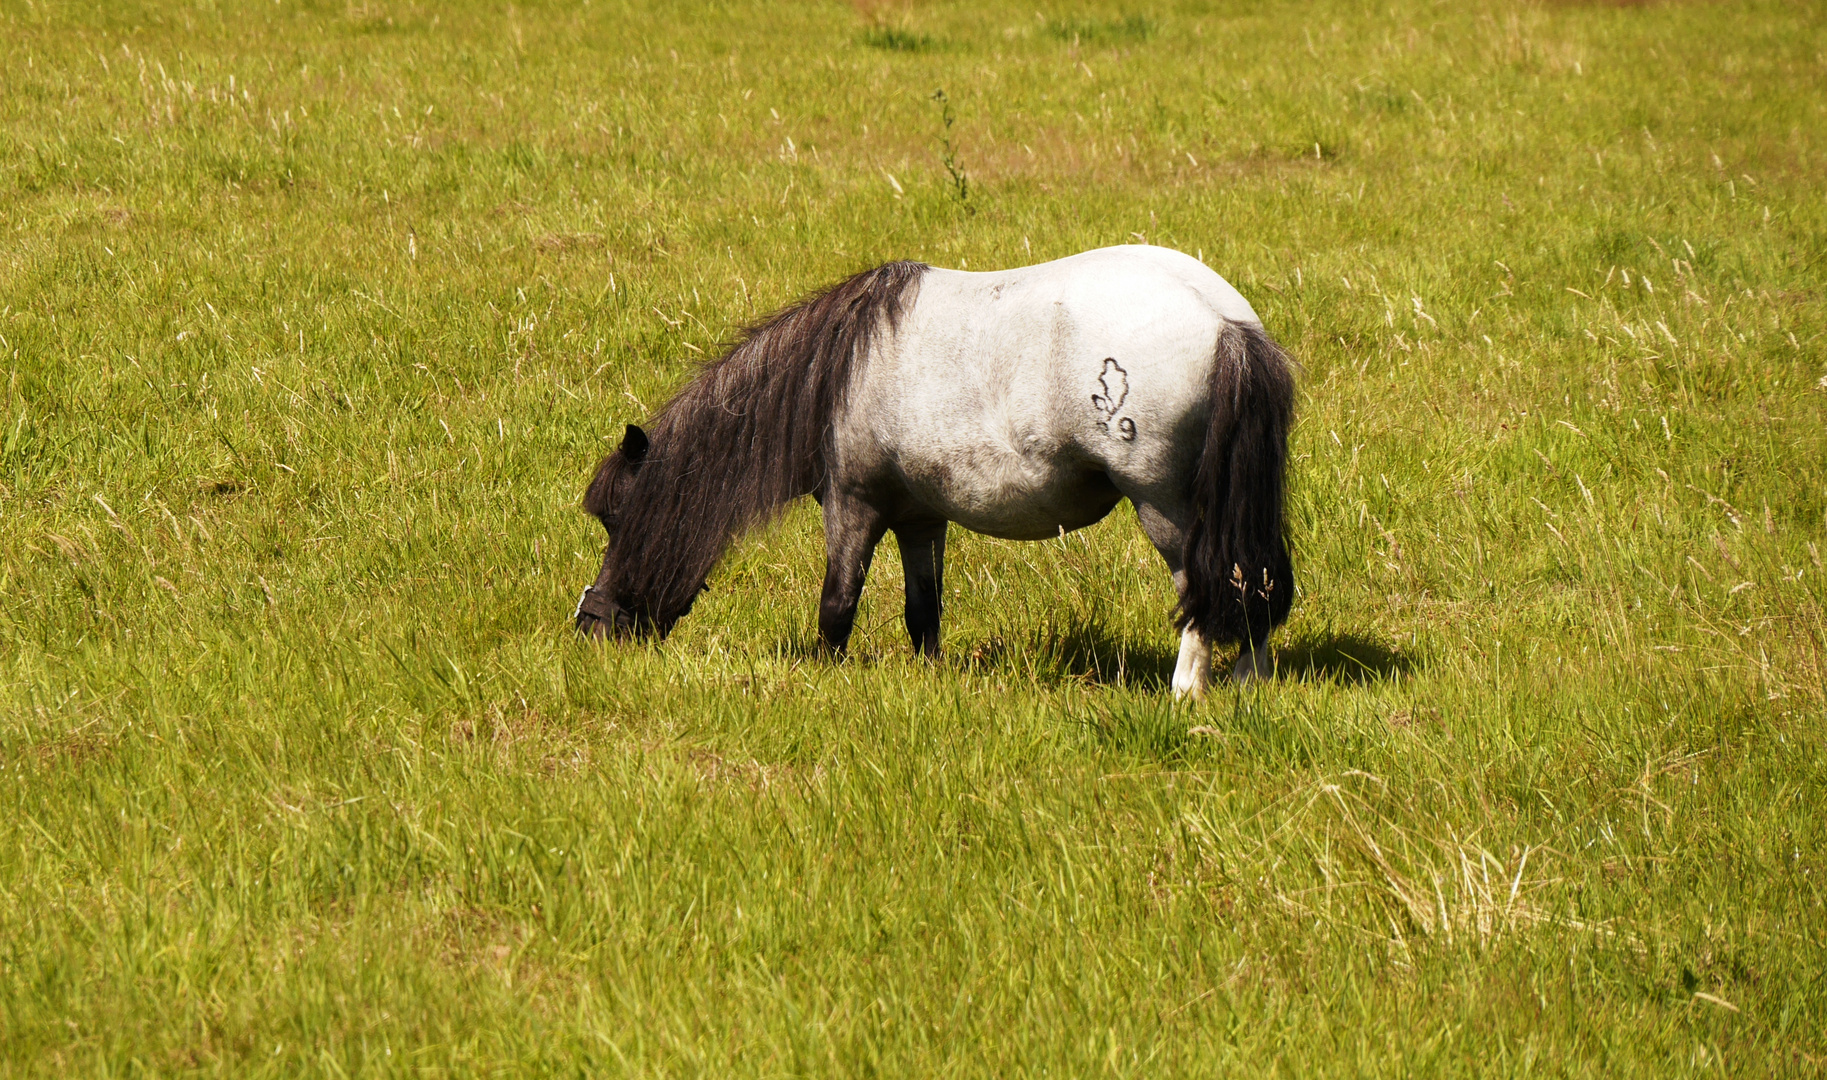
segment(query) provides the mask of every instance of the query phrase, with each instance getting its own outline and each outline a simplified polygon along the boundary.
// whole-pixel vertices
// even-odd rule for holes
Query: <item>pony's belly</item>
[[[934,485],[938,490],[918,491],[923,485],[914,485],[921,499],[948,519],[972,531],[1003,539],[1027,541],[1048,539],[1098,522],[1122,499],[1120,494],[1103,473],[1089,473],[1071,477],[1050,477],[1043,481],[989,483],[978,477],[960,484],[956,475],[946,478],[953,482]]]

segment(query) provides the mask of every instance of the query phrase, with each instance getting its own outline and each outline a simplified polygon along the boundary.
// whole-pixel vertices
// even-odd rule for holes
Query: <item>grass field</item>
[[[1827,1071],[1827,569],[1827,11],[1818,4],[1202,4],[675,4],[0,0],[0,1075],[1818,1075]],[[953,532],[944,663],[908,656],[893,545],[880,552],[850,660],[831,665],[812,648],[822,548],[810,505],[732,551],[692,615],[663,646],[581,643],[567,621],[604,538],[576,505],[596,459],[742,323],[847,273],[893,257],[988,270],[1141,239],[1196,253],[1236,284],[1303,363],[1290,518],[1303,592],[1278,645],[1281,680],[1173,705],[1171,587],[1127,510],[1064,540],[1024,546]]]

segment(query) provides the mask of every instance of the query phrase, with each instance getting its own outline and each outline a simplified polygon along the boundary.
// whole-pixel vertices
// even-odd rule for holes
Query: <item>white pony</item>
[[[1283,535],[1283,476],[1294,391],[1289,362],[1240,293],[1197,259],[1157,246],[1099,249],[1036,266],[978,274],[897,261],[863,273],[749,328],[642,428],[629,424],[619,449],[602,461],[583,501],[610,534],[601,570],[578,604],[576,623],[586,634],[665,634],[688,609],[731,540],[803,495],[823,506],[828,564],[819,616],[820,640],[833,652],[845,648],[875,544],[892,530],[904,559],[907,627],[916,651],[937,655],[947,523],[1001,538],[1037,541],[1092,524],[1127,497],[1178,587],[1181,646],[1172,684],[1175,695],[1204,692],[1214,643],[1241,642],[1233,676],[1241,680],[1270,673],[1267,637],[1288,613],[1295,585]]]

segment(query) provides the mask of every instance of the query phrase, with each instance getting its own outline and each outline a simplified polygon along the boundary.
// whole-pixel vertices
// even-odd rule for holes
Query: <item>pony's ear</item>
[[[650,445],[648,437],[640,427],[630,424],[626,429],[619,451],[630,465],[638,465],[647,455]]]

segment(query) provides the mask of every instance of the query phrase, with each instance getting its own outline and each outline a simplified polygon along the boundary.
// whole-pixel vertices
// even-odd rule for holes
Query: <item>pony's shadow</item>
[[[946,641],[941,665],[957,671],[979,674],[1014,669],[1028,670],[1045,681],[1128,687],[1144,691],[1163,690],[1169,686],[1176,659],[1175,653],[1156,644],[1119,636],[1100,623],[1071,623],[1044,625],[1025,641],[1011,642],[1000,636]],[[811,636],[787,635],[776,642],[775,653],[790,660],[832,662],[834,658]],[[896,654],[893,649],[877,652],[856,649],[842,658],[841,663],[874,664]],[[897,643],[903,654],[911,655],[904,640]]]
[[[1167,689],[1178,658],[1175,650],[1114,635],[1100,624],[1075,624],[1039,634],[1032,647],[1064,678],[1100,685],[1122,685],[1146,691]],[[1329,632],[1295,639],[1287,646],[1276,650],[1277,677],[1287,680],[1356,686],[1401,679],[1412,670],[1413,660],[1392,645],[1361,633]],[[1215,655],[1213,678],[1224,680],[1237,653],[1233,648]]]
[[[971,673],[1033,665],[1038,672],[1065,681],[1104,686],[1122,686],[1146,692],[1167,690],[1178,658],[1173,648],[1116,634],[1095,620],[1040,627],[1030,640],[1012,648],[1002,637],[948,642],[943,663]],[[1413,660],[1390,645],[1364,634],[1331,632],[1299,638],[1276,652],[1277,675],[1281,679],[1355,686],[1400,679],[1412,670]],[[777,642],[778,654],[796,660],[832,660],[814,638],[794,635]],[[1236,652],[1230,649],[1216,657],[1214,676],[1223,679]],[[845,661],[869,664],[883,657],[859,652]]]
[[[1279,677],[1303,681],[1321,681],[1347,685],[1361,685],[1398,679],[1408,674],[1413,669],[1413,659],[1391,646],[1366,635],[1348,632],[1328,632],[1320,635],[1298,638],[1286,648],[1277,651],[1276,660]]]
[[[1050,670],[1063,680],[1103,686],[1121,686],[1144,691],[1158,691],[1169,687],[1176,660],[1176,653],[1157,644],[1112,633],[1109,627],[1095,620],[1052,624],[1040,628],[1027,647],[1039,659],[1041,670]]]

